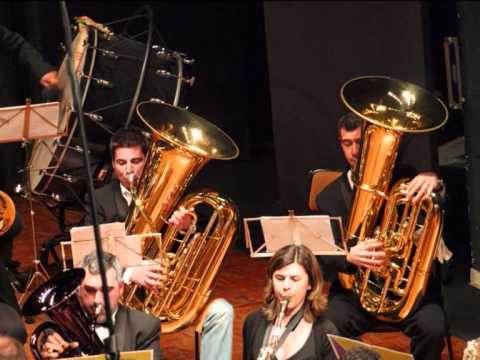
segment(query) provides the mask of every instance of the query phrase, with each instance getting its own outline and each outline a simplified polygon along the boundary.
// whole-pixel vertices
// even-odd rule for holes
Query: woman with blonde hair
[[[323,316],[326,306],[326,295],[323,291],[323,276],[318,263],[314,255],[305,245],[288,245],[277,251],[270,261],[267,271],[267,284],[262,308],[250,313],[245,320],[243,328],[243,360],[260,359],[265,352],[270,352],[269,359],[284,360],[336,359],[327,337],[327,334],[337,334],[335,326]],[[281,303],[287,299],[287,305],[281,314]]]

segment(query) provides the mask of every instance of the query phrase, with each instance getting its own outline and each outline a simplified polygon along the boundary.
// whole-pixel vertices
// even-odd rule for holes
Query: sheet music
[[[338,220],[338,218],[334,218],[324,215],[300,216],[288,215],[290,216],[265,216],[257,218],[244,219],[245,233],[247,247],[250,248],[252,257],[260,257],[271,256],[279,249],[287,245],[294,244],[302,244],[310,248],[315,255],[345,255],[345,250],[336,245],[331,225],[331,219]],[[248,221],[260,221],[264,244],[255,250],[253,246],[248,225]]]
[[[65,132],[65,126],[60,127],[58,122],[59,106],[59,102],[51,102],[46,103],[6,107],[0,108],[0,143],[16,142],[28,139],[37,139],[58,136]]]
[[[140,236],[134,235],[126,237],[125,224],[117,221],[116,223],[101,224],[99,227],[103,250],[117,256],[123,268],[131,266],[137,266],[142,264],[142,246],[143,242]],[[95,244],[93,226],[73,227],[70,231],[72,243],[72,255],[74,267],[79,267],[85,255],[95,250]]]

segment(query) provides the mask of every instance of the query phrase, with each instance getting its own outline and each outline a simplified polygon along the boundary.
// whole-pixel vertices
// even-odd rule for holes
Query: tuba
[[[134,201],[126,220],[127,234],[163,233],[161,244],[154,238],[147,237],[143,245],[143,256],[150,259],[160,258],[164,266],[168,269],[167,280],[162,290],[151,290],[135,285],[130,285],[125,289],[122,302],[126,305],[156,316],[162,320],[162,333],[173,332],[187,326],[193,322],[208,299],[211,285],[220,267],[237,229],[238,214],[236,208],[232,202],[219,196],[217,192],[207,191],[193,194],[180,201],[180,197],[193,178],[210,159],[228,160],[237,157],[239,152],[235,143],[221,130],[207,121],[187,111],[170,105],[153,102],[143,102],[136,107],[140,117],[152,133],[152,137],[144,169],[135,190]],[[207,210],[210,216],[202,231],[195,231],[193,225],[185,234],[181,234],[172,226],[166,226],[170,215],[180,205],[190,210],[196,225],[199,206]]]
[[[0,237],[4,234],[10,229],[13,224],[15,220],[15,216],[16,212],[15,206],[11,198],[5,193],[0,190]]]
[[[93,319],[85,313],[81,306],[77,296],[77,290],[85,276],[85,271],[82,269],[71,269],[60,273],[43,284],[32,293],[27,299],[22,308],[22,312],[24,316],[34,316],[44,313],[48,314],[51,321],[44,322],[33,331],[30,341],[30,346],[32,353],[37,360],[42,360],[38,346],[41,342],[40,337],[46,330],[52,330],[58,333],[68,342],[77,341],[80,347],[73,349],[67,349],[60,357],[71,357],[104,353],[104,345],[95,332]]]
[[[433,131],[443,126],[449,115],[444,104],[425,90],[413,84],[387,77],[360,77],[351,80],[344,84],[341,91],[342,100],[349,109],[364,120],[363,137],[361,152],[354,174],[355,194],[350,211],[346,233],[346,240],[355,244],[370,238],[374,238],[382,242],[386,253],[386,265],[380,269],[375,271],[360,267],[354,275],[340,274],[340,280],[343,287],[354,291],[364,309],[383,321],[399,321],[408,316],[425,292],[442,229],[443,219],[443,212],[435,193],[416,205],[405,199],[408,179],[402,179],[389,188],[401,138],[404,133],[417,133]],[[378,219],[382,210],[383,217]]]

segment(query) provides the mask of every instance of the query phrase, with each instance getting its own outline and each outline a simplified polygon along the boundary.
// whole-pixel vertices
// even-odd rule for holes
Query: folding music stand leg
[[[22,305],[31,291],[33,291],[36,287],[36,283],[37,279],[43,280],[43,282],[47,281],[50,278],[46,270],[38,258],[37,249],[37,245],[35,229],[35,221],[34,217],[35,213],[33,208],[33,204],[31,188],[29,179],[27,176],[26,196],[28,200],[29,204],[32,232],[33,252],[34,258],[33,260],[34,268],[31,273],[24,292],[19,301],[19,304]]]
[[[22,306],[26,298],[30,293],[32,291],[39,285],[39,280],[42,283],[49,279],[48,273],[37,257],[36,242],[34,239],[34,261],[33,259],[34,268],[31,272],[24,292],[19,300],[19,304]],[[32,238],[35,238],[34,234]]]

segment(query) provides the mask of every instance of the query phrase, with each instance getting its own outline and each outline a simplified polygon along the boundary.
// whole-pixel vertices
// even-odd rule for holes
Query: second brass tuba
[[[32,333],[30,339],[30,347],[33,355],[36,360],[42,360],[41,351],[40,347],[43,342],[42,337],[49,335],[51,331],[55,331],[64,339],[68,342],[76,341],[80,345],[76,348],[68,348],[61,355],[62,358],[99,354],[105,352],[105,347],[95,331],[94,319],[82,307],[76,292],[85,276],[85,269],[76,268],[61,272],[45,282],[31,293],[23,305],[21,313],[25,316],[36,316],[45,312],[51,320],[41,323]]]
[[[410,83],[387,77],[371,77],[354,78],[342,86],[341,96],[344,103],[352,112],[365,120],[361,153],[354,176],[355,194],[349,215],[346,234],[346,238],[356,243],[372,238],[378,239],[383,243],[387,258],[387,265],[379,271],[374,271],[360,267],[355,275],[339,274],[342,286],[355,292],[363,308],[384,321],[398,321],[404,319],[413,309],[426,290],[432,264],[440,238],[443,220],[443,212],[434,193],[427,199],[416,205],[405,200],[408,179],[400,180],[390,188],[390,184],[401,139],[404,133],[418,133],[432,131],[444,125],[448,116],[447,109],[442,102],[423,89]],[[383,209],[383,218],[378,218]]]
[[[159,291],[149,290],[135,285],[126,289],[123,302],[127,305],[154,315],[162,320],[162,332],[167,333],[173,332],[187,326],[194,321],[209,297],[210,288],[237,229],[238,214],[236,208],[232,202],[219,196],[216,192],[208,191],[193,194],[180,201],[181,196],[193,178],[210,159],[228,160],[237,157],[239,152],[235,143],[221,130],[207,121],[187,111],[170,105],[152,102],[143,102],[137,106],[138,114],[153,134],[144,169],[135,191],[135,206],[131,207],[126,223],[127,234],[163,233],[161,244],[158,244],[155,238],[146,238],[142,255],[151,259],[160,258],[165,266],[169,268],[168,279],[163,289]],[[198,207],[204,207],[210,216],[205,225],[200,231],[189,230],[184,234],[179,234],[173,226],[166,226],[168,219],[174,210],[180,206],[194,210],[192,214],[197,225]]]

